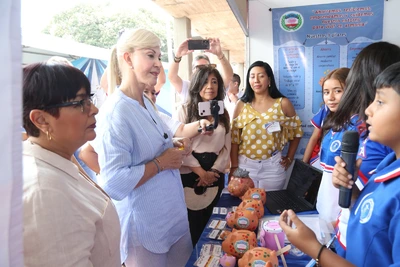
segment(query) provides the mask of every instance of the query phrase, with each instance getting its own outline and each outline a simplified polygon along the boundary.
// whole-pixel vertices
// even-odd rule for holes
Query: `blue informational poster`
[[[323,103],[322,94],[322,89],[319,82],[324,76],[334,69],[342,67],[350,67],[358,54],[366,45],[382,40],[384,0],[368,0],[364,1],[329,4],[272,9],[273,27],[274,61],[274,72],[278,88],[293,104],[303,123],[304,135],[295,156],[301,158],[314,128],[310,121],[320,108]]]

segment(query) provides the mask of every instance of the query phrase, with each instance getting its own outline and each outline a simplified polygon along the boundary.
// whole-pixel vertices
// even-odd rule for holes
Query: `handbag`
[[[219,184],[219,179],[210,186],[199,186],[196,180],[200,177],[193,172],[186,174],[181,174],[182,183],[184,188],[185,200],[188,209],[193,210],[200,210],[205,208],[209,206],[213,201],[218,194]],[[217,154],[208,152],[200,153],[192,152],[192,154],[198,161],[203,169],[207,171],[211,170],[212,167],[218,156]],[[220,173],[220,178],[224,176],[224,174]]]

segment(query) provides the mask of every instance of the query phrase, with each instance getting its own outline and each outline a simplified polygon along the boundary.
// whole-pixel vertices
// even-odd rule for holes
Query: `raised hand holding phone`
[[[207,39],[203,39],[197,40],[199,39],[191,40],[193,39],[189,40],[188,41],[188,50],[209,50],[210,48],[210,41]]]

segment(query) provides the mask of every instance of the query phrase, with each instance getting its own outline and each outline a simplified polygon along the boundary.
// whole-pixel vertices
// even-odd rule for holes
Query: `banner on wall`
[[[384,0],[370,0],[362,1],[286,8],[272,9],[275,77],[279,89],[291,101],[302,121],[304,134],[295,156],[301,158],[314,129],[310,121],[320,108],[323,102],[322,97],[322,89],[319,83],[320,79],[334,69],[342,67],[351,67],[355,58],[362,49],[370,44],[381,40],[383,32],[383,18]]]

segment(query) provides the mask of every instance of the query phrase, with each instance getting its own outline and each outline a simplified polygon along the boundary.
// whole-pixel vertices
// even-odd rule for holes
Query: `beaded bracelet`
[[[317,258],[315,259],[316,263],[316,267],[320,267],[319,260],[321,254],[325,247],[326,249],[326,246],[324,245],[322,245],[317,255]]]

